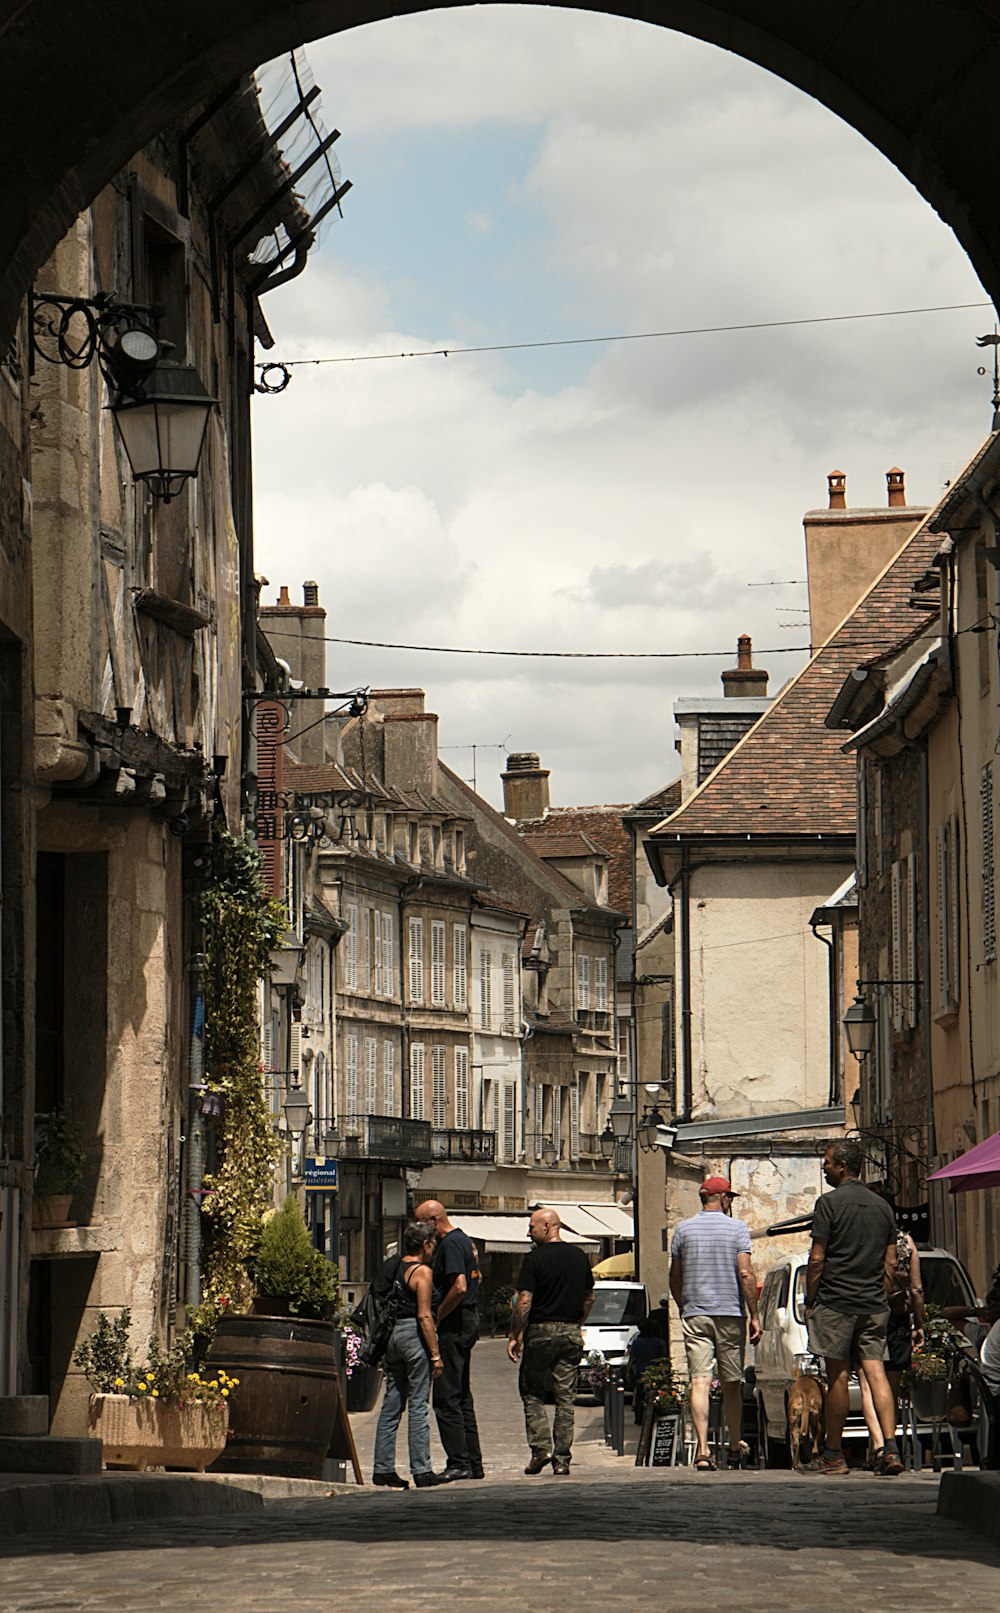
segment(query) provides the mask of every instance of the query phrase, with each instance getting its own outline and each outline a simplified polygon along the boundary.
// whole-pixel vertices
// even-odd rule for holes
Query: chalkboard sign
[[[660,1418],[655,1421],[651,1457],[651,1465],[670,1465],[674,1463],[678,1440],[680,1436],[680,1420],[676,1415],[664,1418]]]
[[[680,1455],[679,1445],[682,1438],[682,1424],[680,1415],[656,1416],[654,1398],[650,1395],[646,1404],[638,1441],[635,1465],[675,1465]]]

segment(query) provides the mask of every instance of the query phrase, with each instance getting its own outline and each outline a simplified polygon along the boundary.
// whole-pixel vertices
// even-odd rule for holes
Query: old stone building
[[[35,1396],[17,1427],[45,1433],[34,1408],[50,1405],[53,1434],[84,1432],[87,1386],[72,1365],[73,1348],[99,1312],[130,1306],[136,1339],[169,1333],[185,1295],[198,1294],[198,1201],[190,1194],[191,1135],[202,1134],[197,903],[213,821],[239,834],[244,763],[243,671],[254,666],[250,433],[255,333],[269,340],[260,300],[281,278],[292,242],[304,261],[312,237],[310,216],[285,182],[289,174],[271,133],[292,76],[278,67],[270,81],[245,78],[138,153],[77,221],[41,272],[0,375],[4,560],[0,593],[11,633],[4,652],[3,724],[4,856],[4,1151],[2,1212],[0,1394]],[[85,1160],[62,1224],[31,1225],[34,1145],[51,1150],[60,1124],[75,1134]],[[180,459],[183,432],[162,429],[166,412],[179,423],[181,398],[198,408],[190,461]],[[149,439],[168,459],[145,461],[140,423],[157,409],[162,430]]]

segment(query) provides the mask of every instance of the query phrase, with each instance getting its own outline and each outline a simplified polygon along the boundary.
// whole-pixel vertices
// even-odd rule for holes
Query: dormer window
[[[466,871],[465,833],[463,828],[457,827],[454,830],[454,864],[456,873],[463,876]]]

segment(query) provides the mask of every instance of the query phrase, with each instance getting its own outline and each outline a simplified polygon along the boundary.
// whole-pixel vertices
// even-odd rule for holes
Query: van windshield
[[[921,1255],[921,1273],[925,1303],[940,1307],[966,1305],[970,1304],[970,1295],[959,1268],[953,1260]]]
[[[645,1294],[643,1288],[599,1288],[595,1289],[595,1300],[585,1325],[590,1326],[634,1326],[643,1320],[646,1314]]]

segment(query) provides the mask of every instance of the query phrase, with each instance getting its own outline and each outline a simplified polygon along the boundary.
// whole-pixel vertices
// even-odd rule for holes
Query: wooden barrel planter
[[[339,1388],[334,1324],[319,1321],[252,1315],[221,1318],[206,1364],[224,1370],[240,1382],[232,1401],[228,1442],[222,1455],[212,1465],[211,1470],[321,1479],[336,1417]]]

